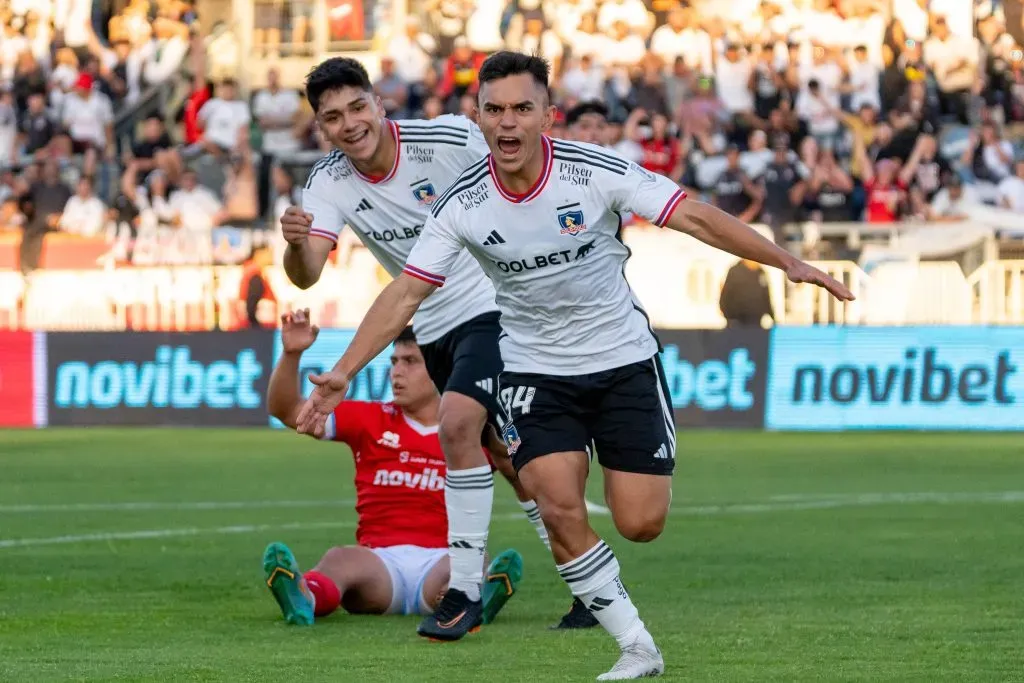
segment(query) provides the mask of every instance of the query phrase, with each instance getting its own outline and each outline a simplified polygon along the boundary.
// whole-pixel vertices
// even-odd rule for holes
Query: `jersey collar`
[[[501,196],[512,203],[523,203],[531,200],[539,195],[545,187],[553,167],[553,157],[551,141],[547,136],[542,136],[542,149],[544,157],[544,162],[540,176],[531,188],[522,194],[517,194],[503,187],[499,179],[492,153],[488,158],[488,164],[494,185]]]
[[[392,179],[396,174],[399,164],[401,155],[400,138],[400,134],[397,125],[389,119],[385,119],[386,126],[396,143],[396,154],[394,163],[390,171],[383,176],[370,176],[362,173],[352,165],[356,175],[361,179],[372,184],[377,184],[386,182]]]

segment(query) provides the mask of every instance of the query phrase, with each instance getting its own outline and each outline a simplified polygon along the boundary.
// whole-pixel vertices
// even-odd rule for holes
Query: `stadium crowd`
[[[915,0],[881,0],[745,0],[728,3],[625,0],[513,0],[491,3],[427,0],[399,26],[378,37],[381,61],[376,88],[391,116],[432,118],[444,113],[472,113],[478,68],[486,54],[502,47],[540,54],[553,63],[552,89],[560,114],[553,136],[572,135],[565,116],[581,103],[598,103],[598,140],[654,172],[661,173],[745,220],[780,228],[798,221],[957,220],[972,203],[1024,211],[1024,164],[1020,141],[1024,118],[1024,54],[1007,28],[999,3],[977,1],[973,16],[965,1]],[[216,66],[210,45],[223,34],[201,38],[195,8],[183,0],[131,0],[117,12],[98,17],[90,0],[20,0],[0,12],[0,166],[0,229],[22,230],[21,270],[36,268],[43,236],[49,231],[108,236],[111,262],[157,263],[238,260],[238,231],[216,233],[217,226],[271,228],[285,207],[300,200],[296,184],[304,174],[284,162],[305,151],[323,150],[310,109],[295,83],[283,83],[273,68],[266,76],[267,86],[247,96]],[[152,88],[171,81],[184,82],[176,97],[121,138],[114,137],[114,117]],[[146,244],[163,234],[162,254]]]

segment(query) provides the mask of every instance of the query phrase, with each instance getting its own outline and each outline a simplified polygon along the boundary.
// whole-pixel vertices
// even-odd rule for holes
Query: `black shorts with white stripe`
[[[612,470],[643,474],[670,475],[674,471],[676,435],[670,396],[659,356],[606,371],[574,376],[557,376],[503,371],[499,385],[499,401],[502,412],[502,433],[517,471],[533,459],[558,452],[587,451],[592,441],[596,449],[599,464]]]
[[[420,345],[427,371],[440,393],[455,392],[468,396],[478,402],[487,410],[489,423],[497,427],[496,419],[498,414],[497,393],[498,377],[503,366],[500,354],[498,339],[501,333],[500,314],[495,311],[477,316],[457,326],[433,342]]]

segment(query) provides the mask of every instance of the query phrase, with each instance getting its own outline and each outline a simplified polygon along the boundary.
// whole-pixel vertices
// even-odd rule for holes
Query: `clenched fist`
[[[288,208],[280,219],[281,229],[284,237],[289,244],[298,245],[304,244],[308,238],[313,219],[312,215],[304,212],[300,207],[293,206]]]

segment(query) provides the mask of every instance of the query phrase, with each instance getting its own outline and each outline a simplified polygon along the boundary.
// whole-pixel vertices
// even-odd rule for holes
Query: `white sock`
[[[480,600],[480,588],[483,578],[483,562],[493,502],[493,476],[489,464],[475,468],[446,472],[445,497],[448,520],[448,535],[450,566],[449,587],[463,591],[472,600]]]
[[[523,509],[534,528],[547,549],[550,550],[550,542],[548,534],[540,515],[538,507],[535,501],[531,500],[527,501],[519,501],[519,505]]]
[[[619,579],[619,564],[612,551],[604,542],[599,540],[597,544],[576,559],[557,566],[559,573],[569,586],[573,595],[580,598],[604,628],[615,638],[621,649],[639,642],[651,650],[655,649],[654,641],[638,614],[637,610]]]

